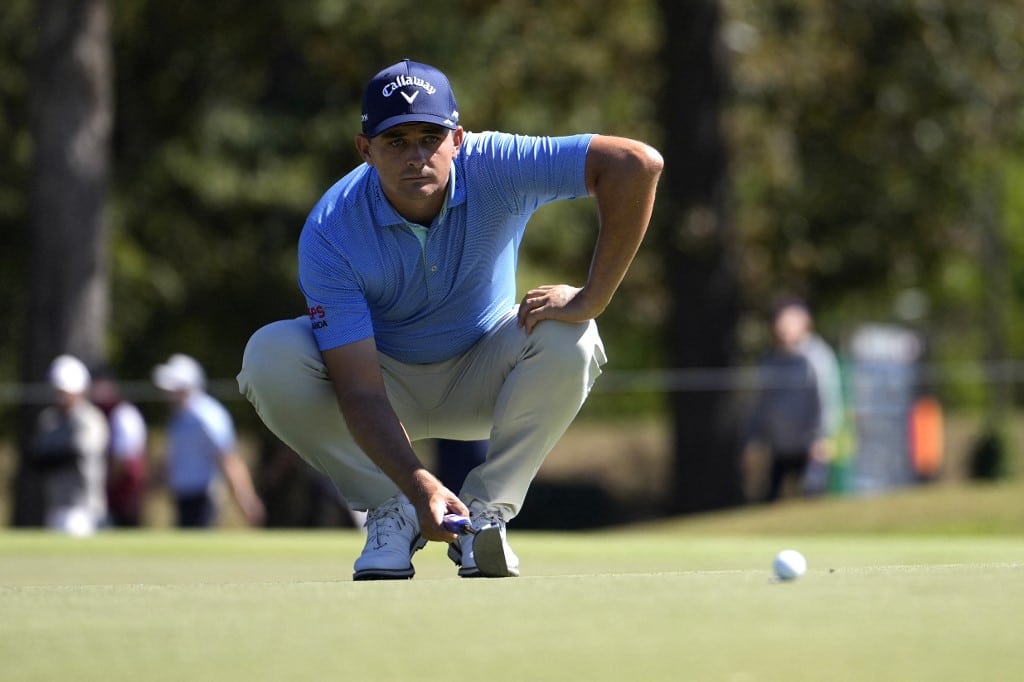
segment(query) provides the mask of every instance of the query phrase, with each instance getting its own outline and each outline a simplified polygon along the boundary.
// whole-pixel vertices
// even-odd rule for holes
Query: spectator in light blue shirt
[[[205,391],[205,374],[197,361],[187,355],[177,354],[154,369],[153,380],[156,386],[167,393],[174,410],[167,427],[166,467],[167,481],[175,501],[178,528],[202,528],[214,525],[217,515],[214,485],[222,473],[245,519],[252,525],[261,525],[264,515],[263,506],[255,492],[247,466],[238,453],[233,420],[225,407]]]

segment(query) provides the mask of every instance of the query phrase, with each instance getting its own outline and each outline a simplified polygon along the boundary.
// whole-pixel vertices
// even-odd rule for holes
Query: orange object
[[[912,407],[910,415],[909,434],[909,448],[912,467],[918,476],[925,479],[933,478],[938,474],[942,464],[944,447],[944,431],[942,407],[936,399],[929,396],[918,398]]]

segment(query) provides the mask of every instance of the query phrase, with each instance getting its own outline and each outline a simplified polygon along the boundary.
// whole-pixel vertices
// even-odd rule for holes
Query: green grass
[[[560,534],[513,531],[514,545],[523,562],[523,578],[507,580],[459,580],[440,545],[432,544],[416,556],[417,576],[412,582],[350,583],[351,564],[363,544],[358,532],[109,533],[81,541],[39,533],[0,534],[0,678],[16,680],[564,680],[1000,680],[1017,678],[1023,660],[1018,637],[1024,618],[1024,538],[1020,484],[977,488],[921,490],[883,498],[795,503],[594,533]],[[778,549],[793,546],[809,558],[809,574],[789,584],[772,581],[769,563]]]

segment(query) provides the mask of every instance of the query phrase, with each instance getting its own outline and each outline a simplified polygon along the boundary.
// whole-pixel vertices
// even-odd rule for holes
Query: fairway
[[[998,680],[1015,678],[1024,662],[1019,633],[1024,621],[1024,542],[1020,538],[850,535],[709,536],[657,527],[584,534],[516,533],[515,547],[523,562],[523,578],[504,580],[459,580],[439,544],[431,544],[416,556],[417,578],[407,582],[351,583],[351,563],[363,544],[357,531],[294,533],[121,533],[76,540],[33,533],[0,535],[0,578],[4,616],[0,629],[0,663],[4,680],[446,680]],[[810,562],[808,575],[789,584],[772,581],[771,557],[786,545],[802,550]]]

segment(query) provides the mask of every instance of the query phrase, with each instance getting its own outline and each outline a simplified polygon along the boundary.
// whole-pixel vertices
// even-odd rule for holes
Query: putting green
[[[1024,542],[1021,538],[847,535],[709,537],[668,530],[631,530],[583,534],[517,533],[514,538],[525,576],[506,580],[459,580],[440,545],[432,544],[416,556],[417,578],[407,582],[350,583],[351,563],[363,543],[358,532],[286,533],[118,533],[77,540],[32,533],[0,534],[0,662],[5,680],[272,680],[329,679],[388,680],[719,680],[1012,679],[1024,660],[1018,644],[1024,600]],[[790,583],[773,582],[769,568],[775,552],[788,545],[803,551],[811,565],[806,576]]]

